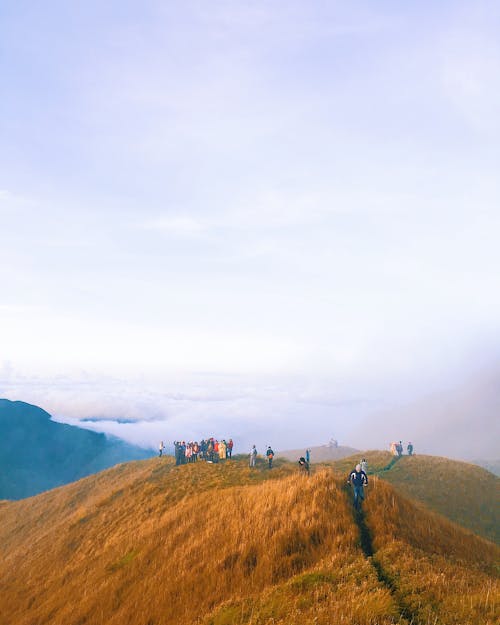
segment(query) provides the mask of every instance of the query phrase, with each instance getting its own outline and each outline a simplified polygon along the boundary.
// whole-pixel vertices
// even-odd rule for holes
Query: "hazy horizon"
[[[303,440],[309,445],[325,443],[332,437],[351,445],[403,438],[432,451],[441,445],[428,435],[433,426],[449,454],[494,453],[498,430],[500,341],[500,194],[498,186],[500,126],[500,6],[492,1],[464,2],[357,3],[216,1],[206,6],[197,1],[89,2],[77,6],[57,0],[48,5],[5,1],[0,8],[0,136],[0,397],[34,402],[61,420],[102,419],[94,426],[150,446],[158,439],[236,433],[243,445]],[[128,418],[140,424],[117,423]]]

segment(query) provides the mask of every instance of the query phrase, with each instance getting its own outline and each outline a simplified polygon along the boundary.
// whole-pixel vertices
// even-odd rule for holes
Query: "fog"
[[[198,440],[204,437],[233,438],[236,444],[235,453],[246,452],[254,442],[262,451],[268,443],[278,450],[326,444],[331,438],[358,449],[387,449],[392,440],[412,441],[417,453],[435,454],[467,460],[498,458],[498,408],[500,404],[500,368],[488,358],[480,366],[463,365],[431,378],[422,373],[421,377],[386,379],[365,378],[341,379],[299,376],[257,376],[203,374],[179,375],[154,381],[142,379],[98,378],[83,374],[79,377],[32,378],[4,370],[0,382],[0,395],[12,400],[19,399],[38,405],[50,412],[55,420],[117,436],[129,442],[154,450],[161,439],[169,445],[175,440]]]

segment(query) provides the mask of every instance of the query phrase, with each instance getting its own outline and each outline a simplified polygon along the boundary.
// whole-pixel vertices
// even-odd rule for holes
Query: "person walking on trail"
[[[410,441],[407,446],[407,452],[409,456],[412,456],[413,454],[413,445]]]
[[[368,486],[368,478],[366,474],[362,469],[360,464],[357,464],[354,470],[350,474],[348,482],[353,486],[354,494],[354,506],[356,510],[360,510],[361,505],[361,501],[364,500],[364,486]]]
[[[164,443],[162,440],[159,445],[159,457],[162,457],[164,448],[165,448]]]
[[[365,458],[363,458],[360,463],[361,469],[363,471],[366,473],[367,473],[367,468],[368,464]]]
[[[249,464],[250,468],[255,467],[256,460],[257,454],[256,446],[254,445],[253,445],[251,450],[249,460]]]
[[[304,457],[300,457],[298,461],[299,466],[301,473],[308,475],[310,470],[309,463]]]
[[[268,463],[269,469],[272,469],[272,465],[274,454],[274,452],[270,446],[269,445],[266,452],[266,456],[268,460]]]
[[[232,438],[230,438],[227,444],[227,455],[228,459],[231,459],[232,457],[232,452],[234,444]]]

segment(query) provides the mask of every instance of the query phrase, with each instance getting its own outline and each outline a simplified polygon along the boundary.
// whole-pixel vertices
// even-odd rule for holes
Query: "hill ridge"
[[[176,467],[172,458],[157,458],[120,465],[55,490],[0,507],[0,539],[5,557],[0,564],[0,621],[15,625],[78,625],[105,622],[111,624],[166,625],[180,621],[205,625],[292,623],[329,625],[334,613],[340,622],[386,625],[433,622],[437,616],[440,623],[476,623],[479,614],[485,623],[494,623],[495,606],[485,605],[480,588],[499,588],[492,567],[499,548],[403,498],[383,479],[372,477],[363,518],[371,543],[371,554],[363,550],[360,523],[356,524],[344,478],[327,466],[308,477],[297,474],[295,465],[282,461],[270,472],[262,461],[255,470],[249,469],[245,458],[217,465],[200,463]],[[473,597],[464,601],[463,583],[471,590]],[[437,574],[436,567],[447,572],[446,585]],[[356,600],[362,583],[363,602]],[[450,593],[449,581],[459,589]]]

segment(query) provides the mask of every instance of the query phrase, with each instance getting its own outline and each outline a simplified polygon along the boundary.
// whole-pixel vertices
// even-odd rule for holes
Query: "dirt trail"
[[[374,552],[371,533],[366,521],[364,513],[362,509],[357,512],[353,507],[353,518],[359,530],[360,544],[362,550],[365,556],[375,570],[379,581],[390,591],[398,608],[400,614],[400,618],[409,625],[424,625],[417,616],[405,602],[401,596],[395,580],[382,566],[380,562],[378,561]],[[352,508],[352,499],[350,489],[346,488],[349,504]],[[396,457],[390,466],[392,467],[398,458]],[[383,470],[390,470],[388,468]]]

